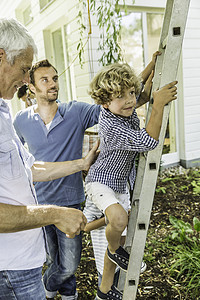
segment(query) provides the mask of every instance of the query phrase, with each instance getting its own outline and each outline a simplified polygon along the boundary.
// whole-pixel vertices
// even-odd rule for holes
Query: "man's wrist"
[[[80,161],[80,167],[82,171],[84,171],[88,170],[88,164],[85,158],[81,158]]]

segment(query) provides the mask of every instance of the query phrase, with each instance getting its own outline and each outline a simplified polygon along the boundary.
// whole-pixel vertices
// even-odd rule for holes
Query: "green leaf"
[[[198,232],[200,231],[200,222],[198,218],[194,217],[193,220],[194,229]]]

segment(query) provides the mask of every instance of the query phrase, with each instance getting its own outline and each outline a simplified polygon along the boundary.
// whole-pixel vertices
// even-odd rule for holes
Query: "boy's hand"
[[[176,99],[177,99],[177,89],[176,85],[178,82],[179,81],[174,81],[166,85],[160,89],[153,92],[154,106],[164,106],[170,102]]]
[[[153,53],[152,57],[152,61],[151,61],[153,64],[155,68],[156,59],[157,61],[157,56],[159,56],[163,53],[159,51],[155,51],[157,52]]]

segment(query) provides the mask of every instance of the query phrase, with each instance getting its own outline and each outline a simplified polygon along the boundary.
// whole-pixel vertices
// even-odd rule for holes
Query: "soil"
[[[171,226],[169,220],[170,215],[174,216],[192,224],[193,216],[199,217],[200,204],[199,195],[194,195],[191,181],[198,175],[199,169],[192,169],[186,170],[180,167],[178,167],[163,171],[160,175],[157,184],[157,191],[155,195],[147,239],[148,249],[153,249],[150,255],[145,249],[144,261],[146,256],[147,270],[142,274],[140,276],[140,280],[138,288],[137,300],[170,300],[174,299],[187,300],[193,300],[192,295],[186,297],[183,289],[183,285],[179,283],[169,275],[168,263],[171,258],[172,253],[157,246],[155,241],[164,242]],[[83,243],[82,260],[77,272],[77,287],[79,294],[79,300],[94,300],[97,286],[97,276],[91,241],[88,234],[84,234]]]

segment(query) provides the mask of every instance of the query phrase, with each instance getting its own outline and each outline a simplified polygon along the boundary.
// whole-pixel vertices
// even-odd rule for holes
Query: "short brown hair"
[[[29,72],[30,79],[30,83],[34,85],[35,86],[34,72],[38,69],[44,67],[48,67],[48,68],[52,67],[56,72],[57,73],[58,73],[55,67],[46,59],[44,60],[39,61],[33,65]]]
[[[105,67],[98,73],[96,75],[92,80],[90,84],[88,92],[95,101],[95,103],[103,105],[112,101],[112,97],[116,97],[123,96],[125,89],[135,87],[135,92],[137,96],[140,91],[141,87],[140,80],[136,75],[134,71],[128,64],[124,63],[115,63]]]

